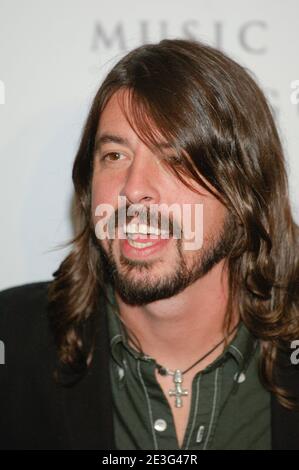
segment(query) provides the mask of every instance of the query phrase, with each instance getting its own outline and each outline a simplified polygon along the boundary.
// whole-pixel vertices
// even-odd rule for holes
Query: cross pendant
[[[177,368],[174,372],[173,377],[173,381],[175,385],[175,390],[169,390],[169,396],[175,396],[175,407],[179,408],[183,406],[182,397],[182,396],[186,396],[188,395],[188,391],[187,390],[182,388],[183,377],[182,372],[178,369]]]

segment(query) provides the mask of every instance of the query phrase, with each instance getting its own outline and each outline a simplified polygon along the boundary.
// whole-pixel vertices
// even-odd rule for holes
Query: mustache
[[[151,207],[139,204],[125,204],[127,205],[116,209],[114,213],[109,218],[107,226],[109,232],[116,229],[121,225],[128,225],[132,222],[139,224],[143,224],[156,229],[167,231],[170,237],[176,235],[179,239],[182,234],[182,229],[181,224],[177,221],[169,214],[164,214],[160,211],[154,210]]]

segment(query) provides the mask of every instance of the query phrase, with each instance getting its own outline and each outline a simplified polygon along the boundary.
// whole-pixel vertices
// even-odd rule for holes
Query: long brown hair
[[[229,274],[229,295],[225,327],[227,333],[231,321],[233,304],[237,304],[241,318],[253,335],[260,339],[262,348],[260,362],[263,380],[268,389],[275,392],[283,405],[291,407],[287,393],[277,386],[273,372],[273,366],[280,348],[299,336],[298,305],[298,228],[292,218],[283,150],[270,107],[263,93],[248,71],[220,51],[199,42],[177,39],[161,41],[157,44],[145,44],[131,51],[113,67],[96,94],[84,127],[72,174],[76,199],[77,235],[69,242],[73,248],[54,274],[55,278],[49,285],[49,297],[51,309],[51,324],[61,363],[75,365],[79,363],[86,368],[90,365],[93,353],[92,327],[87,334],[85,324],[92,322],[99,307],[101,295],[106,293],[100,255],[94,244],[94,228],[91,221],[91,185],[95,141],[100,115],[111,96],[122,88],[129,92],[129,110],[123,105],[124,110],[131,125],[143,141],[150,145],[156,145],[155,127],[183,156],[177,165],[173,164],[170,169],[188,185],[193,179],[205,185],[201,175],[211,184],[236,221],[235,239],[226,260]]]

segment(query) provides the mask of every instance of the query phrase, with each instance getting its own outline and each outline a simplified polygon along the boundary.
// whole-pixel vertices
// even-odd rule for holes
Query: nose
[[[139,150],[135,155],[130,167],[128,168],[126,178],[122,189],[120,193],[121,196],[125,196],[130,203],[137,204],[159,204],[159,178],[157,165],[155,160],[155,156],[147,151]]]

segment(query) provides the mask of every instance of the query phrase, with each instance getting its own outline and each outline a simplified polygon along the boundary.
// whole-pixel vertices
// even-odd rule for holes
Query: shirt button
[[[118,372],[119,380],[122,380],[124,376],[124,369],[122,367],[118,367]]]
[[[238,382],[238,383],[242,383],[246,380],[246,376],[244,372],[240,372],[242,373],[236,373],[234,377],[234,380]]]
[[[197,443],[201,443],[203,439],[203,436],[205,428],[203,425],[201,425],[198,430],[197,437],[196,436],[196,441]]]
[[[166,430],[167,426],[167,424],[165,420],[163,419],[157,419],[154,424],[154,427],[156,431],[162,432]]]

